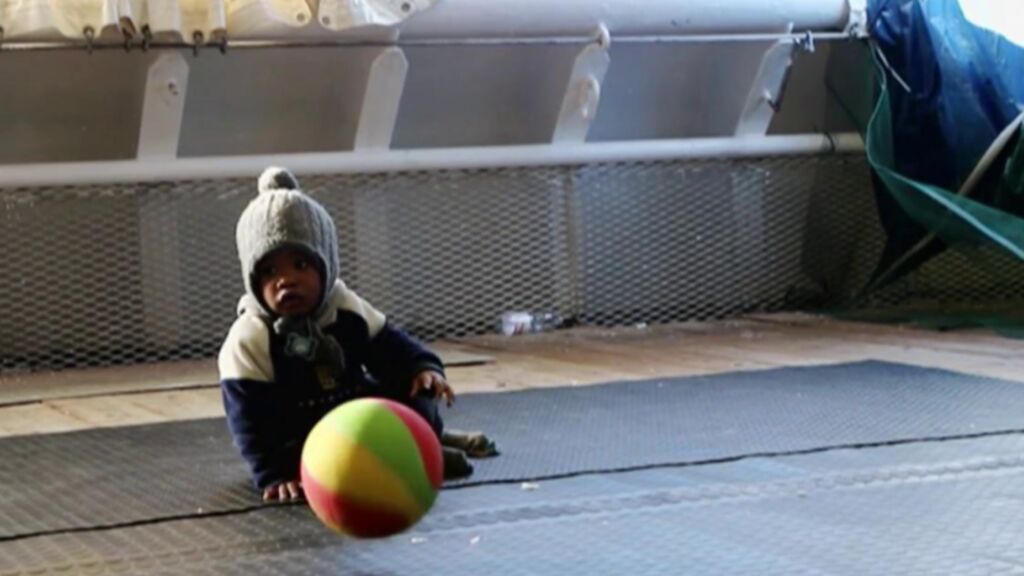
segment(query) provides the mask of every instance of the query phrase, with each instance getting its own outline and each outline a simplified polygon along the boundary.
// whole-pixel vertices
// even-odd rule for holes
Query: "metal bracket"
[[[766,134],[774,114],[780,110],[785,86],[792,66],[797,45],[801,43],[790,38],[776,42],[765,52],[749,92],[743,109],[734,132],[735,136],[762,135]],[[806,50],[813,50],[813,38],[804,41]]]
[[[137,157],[141,159],[161,158],[159,159],[176,158],[184,110],[189,71],[188,65],[180,52],[163,52],[154,60],[149,69],[146,86],[137,152]]]
[[[397,119],[401,99],[409,65],[403,51],[395,46],[380,50],[370,66],[354,141],[354,150],[385,150],[389,148]]]
[[[588,45],[577,55],[569,78],[552,138],[552,143],[584,143],[590,126],[596,116],[600,98],[601,86],[610,63],[609,49],[610,45],[610,35],[607,28],[603,25],[599,28],[597,41]]]

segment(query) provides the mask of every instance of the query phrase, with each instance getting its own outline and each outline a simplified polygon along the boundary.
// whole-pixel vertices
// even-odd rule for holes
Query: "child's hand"
[[[455,395],[452,389],[443,375],[433,370],[426,370],[421,372],[414,378],[410,396],[414,397],[421,392],[425,390],[432,391],[435,398],[445,397],[448,406],[452,405],[455,399]]]
[[[279,483],[265,488],[263,492],[263,501],[268,503],[273,502],[297,501],[303,498],[303,492],[301,482],[294,480]]]

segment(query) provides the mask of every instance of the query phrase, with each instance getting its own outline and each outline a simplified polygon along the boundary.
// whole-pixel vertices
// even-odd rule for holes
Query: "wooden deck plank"
[[[844,362],[875,359],[933,367],[1024,382],[1024,342],[979,332],[935,332],[909,328],[838,321],[805,314],[775,314],[721,322],[687,323],[635,328],[586,328],[515,337],[485,336],[438,343],[434,347],[449,359],[462,359],[461,366],[449,367],[448,376],[457,393],[508,391],[551,386],[584,385],[602,382]],[[0,407],[0,436],[41,433],[220,416],[223,412],[217,387],[165,390],[158,387],[185,382],[210,382],[215,367],[209,362],[170,366],[146,366],[120,370],[112,384],[101,382],[111,371],[86,371],[85,375],[60,374],[48,392],[81,385],[72,392],[96,394],[82,398],[53,398],[22,405]],[[155,391],[139,392],[157,386]]]

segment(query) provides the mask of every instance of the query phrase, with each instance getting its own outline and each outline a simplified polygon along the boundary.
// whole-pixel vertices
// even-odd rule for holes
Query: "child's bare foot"
[[[304,498],[302,487],[300,481],[287,481],[267,487],[263,492],[263,501],[268,503],[277,502],[299,501]]]
[[[455,430],[447,430],[442,433],[441,440],[442,446],[457,448],[463,451],[471,458],[484,458],[497,456],[499,453],[494,442],[487,437],[483,432],[474,431],[470,432]]]

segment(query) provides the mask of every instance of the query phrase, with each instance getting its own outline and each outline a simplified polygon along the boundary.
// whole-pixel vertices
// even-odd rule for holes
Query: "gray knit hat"
[[[236,243],[247,293],[256,300],[267,315],[272,315],[261,296],[255,267],[263,257],[280,248],[289,247],[303,249],[318,259],[323,278],[321,300],[314,314],[319,315],[338,277],[339,264],[336,228],[332,219],[323,206],[302,192],[294,175],[284,168],[268,167],[258,179],[258,196],[250,202],[239,218],[236,230]]]

